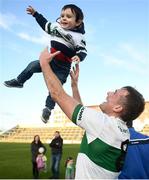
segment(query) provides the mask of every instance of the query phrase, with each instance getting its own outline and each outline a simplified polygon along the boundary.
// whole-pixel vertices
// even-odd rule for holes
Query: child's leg
[[[70,73],[66,73],[66,70],[60,70],[56,72],[54,72],[57,77],[60,81],[62,85],[65,83],[69,74]],[[47,97],[45,106],[49,109],[51,110],[54,109],[55,105],[55,103],[52,99],[50,93],[49,94]]]
[[[66,81],[69,74],[70,70],[69,68],[64,68],[64,66],[55,64],[55,62],[56,61],[52,60],[50,66],[51,64],[51,67],[53,71],[62,84],[63,85]],[[49,94],[47,97],[45,106],[47,107],[43,109],[42,117],[41,117],[43,122],[46,123],[48,122],[46,121],[48,121],[51,114],[51,110],[54,109],[55,105],[55,103],[52,99],[50,93]]]
[[[41,68],[40,65],[39,60],[35,60],[37,61],[33,61],[30,63],[28,65],[19,75],[16,79],[12,79],[8,81],[6,81],[5,80],[4,85],[8,87],[21,88],[23,87],[23,85],[25,82],[26,81],[30,78],[31,78],[31,77],[34,73],[38,73],[41,72]]]
[[[40,65],[39,60],[34,61],[30,62],[26,68],[18,75],[17,79],[19,83],[24,84],[25,82],[26,81],[31,78],[31,76],[35,73],[40,73],[41,72],[41,68]]]
[[[55,105],[55,103],[52,99],[50,93],[49,94],[47,97],[46,101],[45,106],[50,110],[54,109]]]
[[[44,123],[47,123],[51,114],[51,110],[54,108],[55,104],[55,103],[52,99],[50,94],[50,92],[48,97],[47,95],[46,104],[45,106],[47,106],[43,109],[41,118]]]

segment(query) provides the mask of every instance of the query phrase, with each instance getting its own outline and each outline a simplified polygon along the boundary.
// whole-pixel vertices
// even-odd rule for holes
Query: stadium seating
[[[70,144],[76,143],[80,143],[81,140],[84,132],[82,129],[76,126],[77,127],[51,127],[33,128],[23,128],[18,126],[15,128],[12,129],[14,130],[9,130],[9,132],[6,132],[0,136],[0,141],[3,142],[22,142],[29,143],[33,140],[34,136],[38,134],[43,142],[45,143],[49,143],[52,139],[54,135],[55,131],[60,131],[62,137],[64,141],[64,143],[72,143]]]
[[[52,139],[55,131],[60,131],[62,137],[64,141],[64,143],[77,144],[79,144],[81,141],[84,131],[84,130],[77,126],[72,123],[64,114],[61,110],[56,110],[53,118],[54,120],[54,127],[51,127],[51,124],[49,124],[45,127],[25,127],[18,125],[9,130],[5,132],[0,135],[0,142],[18,142],[31,143],[31,141],[33,141],[34,136],[38,134],[43,142],[45,143],[49,143]],[[146,102],[144,111],[140,116],[138,119],[140,123],[145,127],[142,128],[144,129],[138,130],[144,134],[149,135],[149,102]],[[88,106],[91,108],[95,108],[93,109],[99,110],[99,106],[95,105],[93,106]]]

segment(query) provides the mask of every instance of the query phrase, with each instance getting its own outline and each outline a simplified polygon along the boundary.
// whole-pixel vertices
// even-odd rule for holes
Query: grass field
[[[20,143],[0,143],[0,179],[32,179],[32,165],[31,161],[30,144]],[[76,159],[78,151],[79,151],[79,145],[64,144],[63,149],[63,154],[60,167],[60,178],[62,178],[63,180],[65,173],[65,166],[64,168],[65,161],[68,156],[71,156],[75,158],[73,159]],[[48,144],[46,144],[47,150],[47,151],[46,155],[48,159],[47,164],[48,168],[48,172],[47,173],[41,172],[40,174],[40,178],[42,179],[46,179],[51,176],[50,167],[50,149]]]

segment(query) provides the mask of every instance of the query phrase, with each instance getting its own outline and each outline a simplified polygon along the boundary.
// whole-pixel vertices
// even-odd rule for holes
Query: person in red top
[[[85,30],[84,29],[84,25],[83,21],[84,17],[82,10],[80,8],[73,4],[68,4],[63,7],[61,13],[60,17],[58,18],[56,22],[52,23],[47,21],[47,19],[37,12],[33,7],[29,6],[27,9],[27,13],[32,15],[43,30],[49,34],[50,34],[51,44],[51,51],[52,53],[58,50],[62,52],[56,56],[49,64],[56,75],[62,84],[64,84],[65,83],[70,72],[71,65],[72,61],[79,62],[84,60],[87,54],[86,47],[86,43],[84,39]],[[11,87],[22,88],[24,83],[35,73],[40,73],[41,71],[39,60],[37,60],[29,63],[27,67],[18,75],[16,79],[9,80],[4,82],[4,86]],[[51,114],[51,110],[55,107],[55,103],[52,99],[50,94],[49,94],[46,100],[45,107],[43,110],[41,118],[44,123],[47,123]]]

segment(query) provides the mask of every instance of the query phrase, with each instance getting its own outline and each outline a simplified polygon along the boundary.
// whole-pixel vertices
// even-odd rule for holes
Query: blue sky
[[[49,44],[49,36],[39,27],[34,18],[26,13],[26,9],[29,5],[33,6],[36,10],[44,15],[49,21],[54,22],[60,14],[61,8],[66,4],[72,3],[77,5],[83,10],[85,18],[84,17],[88,55],[84,62],[80,63],[80,75],[79,86],[83,101],[85,105],[94,105],[104,101],[107,91],[111,91],[126,85],[130,85],[137,88],[144,96],[146,101],[149,101],[149,16],[149,0],[76,0],[72,1],[66,0],[57,1],[43,0],[0,0],[0,86],[0,128],[5,129],[20,123],[31,123],[35,124],[41,122],[40,117],[41,112],[44,107],[46,97],[48,92],[44,83],[42,73],[38,74],[34,74],[30,80],[26,82],[23,89],[18,89],[8,88],[3,85],[3,81],[15,78],[24,69],[29,62],[38,59],[40,53],[47,44]],[[64,87],[67,92],[71,95],[70,78],[68,80]]]

